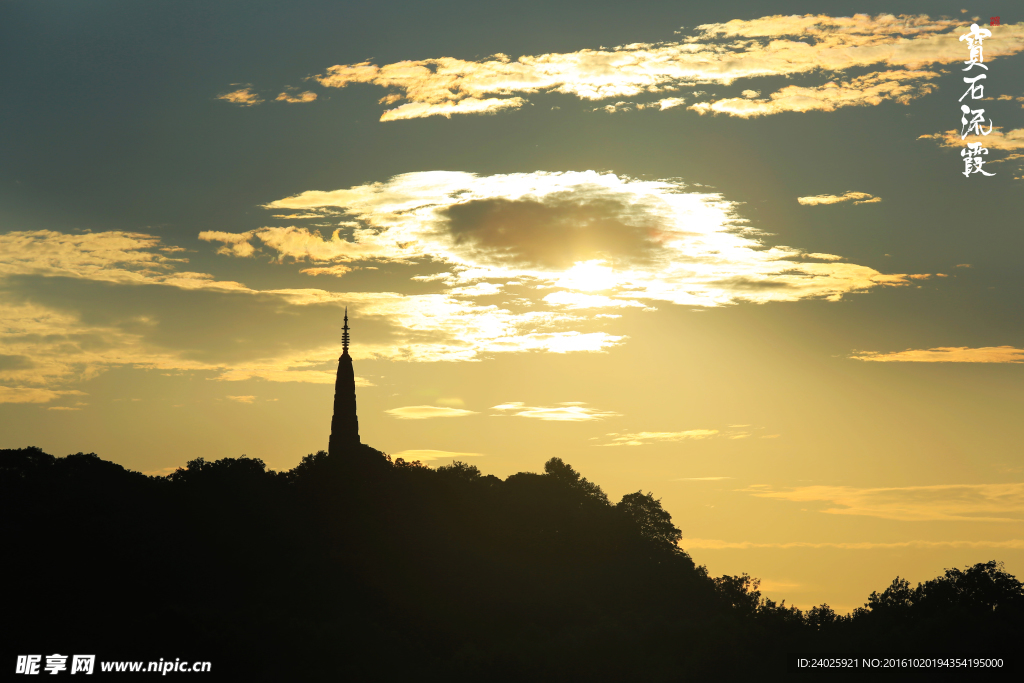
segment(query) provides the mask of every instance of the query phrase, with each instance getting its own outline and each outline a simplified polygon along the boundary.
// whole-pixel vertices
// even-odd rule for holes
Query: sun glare
[[[615,288],[618,284],[618,279],[614,270],[606,265],[604,260],[578,261],[557,280],[557,286],[580,291],[601,291]]]

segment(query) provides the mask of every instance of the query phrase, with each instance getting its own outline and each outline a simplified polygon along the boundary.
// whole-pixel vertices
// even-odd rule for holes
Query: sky
[[[0,448],[38,446],[55,455],[86,451],[147,474],[167,474],[193,458],[258,457],[278,471],[327,446],[344,307],[349,312],[362,441],[392,455],[440,466],[459,459],[502,478],[560,456],[616,500],[638,490],[654,492],[685,535],[680,545],[714,575],[750,573],[768,597],[805,608],[824,602],[849,612],[899,576],[922,582],[950,567],[997,559],[1024,576],[1023,268],[1024,110],[1024,19],[1009,2],[714,2],[328,3],[7,0],[0,5],[0,62],[0,78]],[[981,53],[971,57],[971,23],[981,31]],[[960,152],[984,149],[970,170]]]

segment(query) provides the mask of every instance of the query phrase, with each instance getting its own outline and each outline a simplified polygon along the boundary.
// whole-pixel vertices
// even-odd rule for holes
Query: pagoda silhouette
[[[350,338],[346,306],[342,338],[343,351],[339,359],[335,390],[334,407],[328,451],[329,455],[335,455],[358,448],[361,443],[359,435],[353,365],[349,350]]]

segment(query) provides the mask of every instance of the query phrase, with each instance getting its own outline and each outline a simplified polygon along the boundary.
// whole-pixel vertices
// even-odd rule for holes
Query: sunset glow
[[[965,46],[957,37],[980,18],[948,2],[820,10],[783,2],[589,4],[565,1],[544,4],[321,4],[182,7],[125,3],[4,3],[0,25],[10,56],[0,190],[0,449],[36,446],[55,456],[91,452],[134,471],[167,475],[190,462],[248,455],[284,472],[328,446],[346,310],[361,443],[434,469],[464,460],[502,481],[559,457],[616,502],[636,491],[659,500],[683,535],[679,545],[712,574],[761,577],[765,596],[805,609],[824,602],[845,615],[899,575],[916,584],[953,567],[995,559],[1024,576],[1024,267],[1024,22],[1007,7],[985,46],[985,94],[972,104],[995,122],[990,135],[961,135]],[[963,176],[965,144],[984,143],[987,176]]]

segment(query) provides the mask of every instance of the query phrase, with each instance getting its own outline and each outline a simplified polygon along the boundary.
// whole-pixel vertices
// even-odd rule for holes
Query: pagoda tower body
[[[332,455],[343,452],[360,444],[357,413],[353,363],[348,349],[350,339],[346,307],[342,339],[343,352],[339,359],[334,400],[334,408],[328,452]]]

